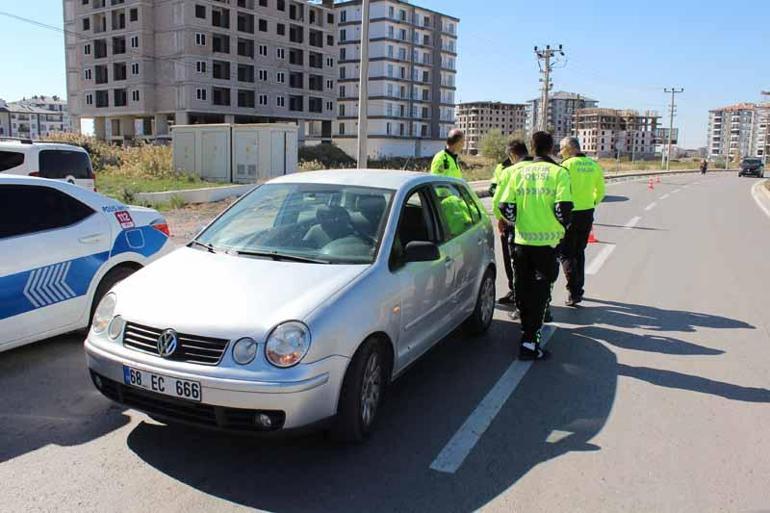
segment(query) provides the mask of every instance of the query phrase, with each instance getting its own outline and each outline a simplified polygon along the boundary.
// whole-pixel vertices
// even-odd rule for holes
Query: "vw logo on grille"
[[[176,332],[172,329],[167,329],[161,333],[157,341],[157,347],[159,355],[164,358],[169,358],[176,352],[178,345],[178,337]]]

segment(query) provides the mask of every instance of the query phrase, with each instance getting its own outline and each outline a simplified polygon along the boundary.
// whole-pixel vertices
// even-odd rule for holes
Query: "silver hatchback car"
[[[479,198],[460,180],[410,172],[347,170],[296,174],[276,179],[254,189],[225,211],[185,247],[180,248],[117,285],[99,304],[85,344],[92,382],[105,396],[163,421],[177,421],[230,430],[258,432],[288,430],[326,422],[338,439],[356,441],[365,438],[373,429],[385,387],[425,352],[464,322],[474,332],[484,332],[491,323],[495,301],[494,231]]]

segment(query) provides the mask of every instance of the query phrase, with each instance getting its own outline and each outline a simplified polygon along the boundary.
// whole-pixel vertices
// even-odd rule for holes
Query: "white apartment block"
[[[43,96],[35,96],[14,102],[5,102],[0,99],[0,137],[11,137],[36,140],[47,137],[54,133],[69,132],[72,128],[66,102],[56,96],[51,97]]]
[[[738,157],[759,157],[766,158],[770,137],[768,125],[770,121],[770,104],[739,103],[709,111],[708,136],[707,142],[709,158],[718,158],[728,155],[732,158]]]
[[[573,135],[579,139],[582,151],[587,155],[596,158],[607,158],[626,157],[636,160],[652,159],[655,155],[658,127],[660,116],[655,112],[649,111],[641,113],[631,110],[624,110],[601,108],[577,109],[574,115],[573,124]]]
[[[518,132],[526,132],[528,127],[527,123],[528,109],[526,104],[515,104],[487,101],[489,102],[474,102],[458,104],[456,110],[456,126],[465,132],[465,151],[472,154],[477,154],[480,150],[481,139],[492,130],[499,130],[504,136],[509,137]]]
[[[458,19],[399,0],[371,0],[370,15],[368,106],[368,153],[371,158],[429,156],[443,148],[446,136],[454,125]],[[361,0],[350,0],[335,4],[338,23],[339,68],[338,109],[334,132],[335,143],[351,155],[355,156],[358,112],[361,11]]]
[[[594,108],[598,106],[598,101],[576,93],[557,91],[550,94],[548,104],[546,125],[556,141],[573,134],[573,120],[575,112],[579,109]],[[529,115],[530,131],[535,132],[540,125],[540,121],[543,111],[541,107],[542,99],[529,100]]]
[[[336,111],[336,26],[332,0],[316,3],[300,0],[64,0],[64,9],[68,95],[71,113],[77,125],[80,118],[93,118],[97,137],[118,141],[136,138],[167,137],[169,124],[297,122],[301,141],[331,139],[331,127]]]

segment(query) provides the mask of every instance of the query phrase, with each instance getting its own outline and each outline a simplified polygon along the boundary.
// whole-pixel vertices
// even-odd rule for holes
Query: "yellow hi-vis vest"
[[[572,201],[568,171],[556,164],[541,160],[520,162],[512,170],[509,181],[500,197],[500,203],[516,204],[515,244],[531,246],[547,246],[556,247],[565,235],[565,229],[555,216],[555,203]]]
[[[449,153],[447,150],[442,150],[435,155],[432,162],[430,172],[431,174],[447,176],[453,178],[464,179],[458,163]]]
[[[581,211],[593,209],[604,199],[605,191],[604,174],[603,170],[598,163],[586,156],[576,156],[564,160],[561,165],[568,170],[570,177],[572,196],[574,205],[573,211]]]
[[[492,199],[493,213],[496,219],[504,219],[499,207],[501,201],[500,200],[509,182],[514,169],[523,164],[531,162],[531,158],[529,161],[520,161],[508,167],[502,168],[502,164],[497,167],[501,168],[498,174],[497,169],[495,173],[496,174],[495,178],[497,186]]]

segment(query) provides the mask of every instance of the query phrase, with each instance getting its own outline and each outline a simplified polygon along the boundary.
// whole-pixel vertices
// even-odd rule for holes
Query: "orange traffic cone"
[[[648,185],[648,189],[650,190],[654,190],[654,182],[652,177],[650,177],[649,180]]]
[[[599,241],[596,237],[594,233],[593,229],[592,229],[589,235],[588,239],[588,243],[590,244],[595,243],[599,243]]]
[[[657,183],[661,183],[661,179],[660,175],[657,175],[656,183],[657,181]]]

